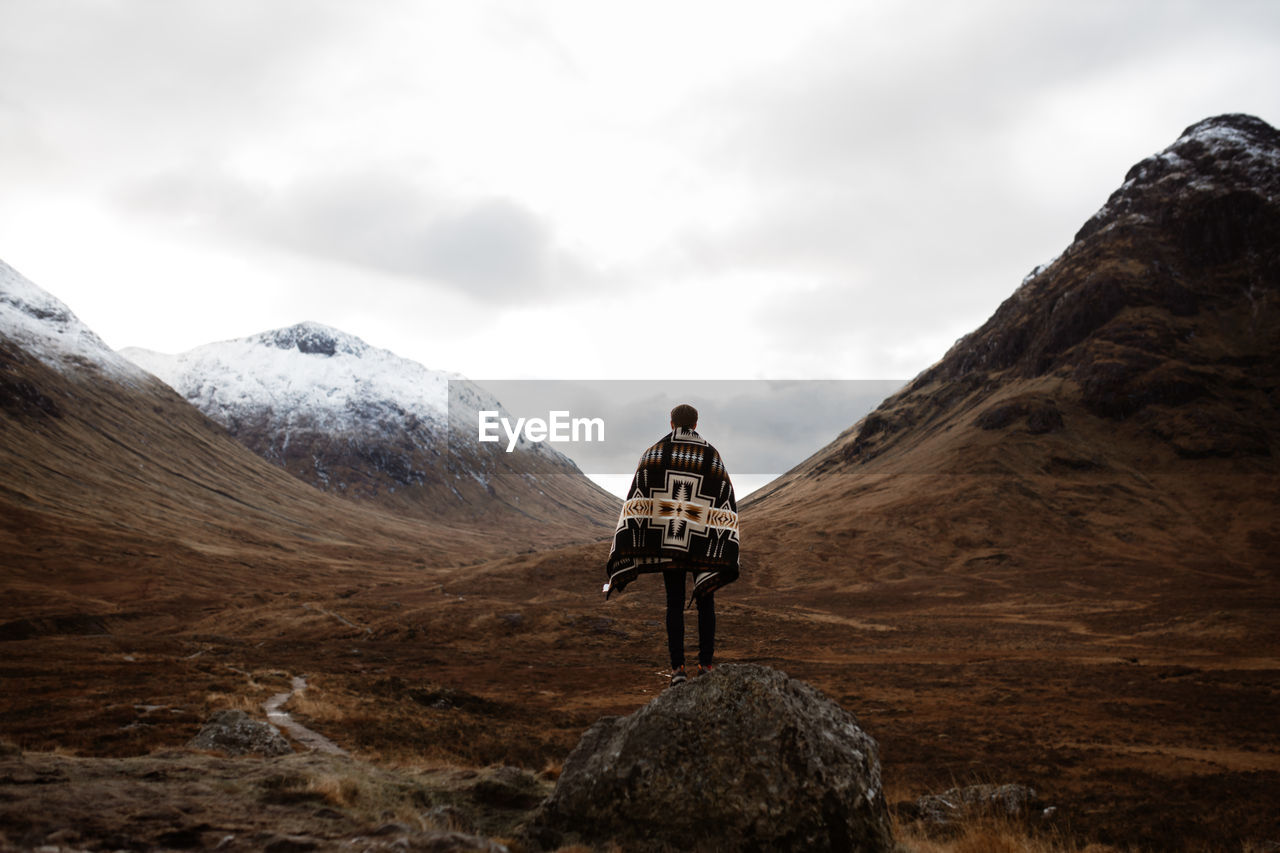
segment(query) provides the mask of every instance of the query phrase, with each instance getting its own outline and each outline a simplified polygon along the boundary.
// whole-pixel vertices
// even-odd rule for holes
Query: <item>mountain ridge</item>
[[[50,367],[62,370],[88,365],[108,372],[116,379],[136,384],[147,375],[109,347],[62,302],[37,286],[8,264],[0,259],[0,333],[20,345]]]
[[[256,455],[157,378],[115,354],[63,304],[5,265],[0,276],[0,447],[0,549],[7,561],[2,593],[9,619],[90,613],[103,617],[130,609],[168,618],[224,600],[260,596],[302,586],[339,584],[390,569],[426,578],[435,567],[468,564],[523,548],[592,539],[567,503],[557,503],[554,490],[536,514],[511,511],[501,516],[516,538],[493,536],[494,519],[407,517],[324,493]]]
[[[121,352],[160,378],[254,452],[314,486],[345,497],[373,502],[410,517],[496,518],[513,514],[523,520],[573,517],[586,529],[601,527],[616,510],[614,499],[582,475],[575,464],[557,451],[521,436],[513,453],[477,442],[477,414],[480,409],[502,410],[501,402],[459,374],[434,370],[367,343],[352,334],[314,322],[305,322],[241,338],[208,344],[171,356],[133,348]]]
[[[1055,559],[1033,545],[1045,541],[1076,555],[1100,588],[1107,570],[1147,574],[1153,566],[1226,566],[1242,580],[1270,581],[1266,566],[1280,539],[1274,508],[1280,435],[1280,134],[1254,117],[1225,115],[1192,124],[1170,147],[1130,168],[1124,183],[1059,256],[1030,275],[979,328],[958,340],[941,359],[826,446],[743,503],[744,524],[768,524],[788,532],[765,546],[761,562],[776,560],[824,520],[865,537],[852,545],[852,579],[895,575],[895,562],[919,571],[961,572],[979,565],[1021,585],[1050,571]]]

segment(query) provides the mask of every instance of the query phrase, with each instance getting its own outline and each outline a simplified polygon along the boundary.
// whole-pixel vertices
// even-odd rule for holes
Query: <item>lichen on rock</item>
[[[605,717],[589,729],[566,761],[554,793],[534,822],[551,844],[563,833],[588,841],[616,841],[628,849],[683,849],[887,851],[893,848],[892,834],[881,785],[877,745],[852,715],[816,689],[781,672],[759,665],[725,665],[702,677],[670,689],[628,717]]]

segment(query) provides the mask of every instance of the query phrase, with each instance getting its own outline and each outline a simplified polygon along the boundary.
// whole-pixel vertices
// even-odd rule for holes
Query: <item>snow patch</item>
[[[1223,115],[1204,120],[1186,129],[1178,139],[1164,150],[1141,161],[1130,170],[1124,182],[1085,224],[1086,229],[1101,231],[1115,219],[1137,216],[1132,208],[1145,187],[1169,181],[1178,182],[1188,190],[1203,192],[1242,189],[1256,193],[1270,202],[1278,200],[1276,176],[1280,171],[1280,144],[1275,130],[1255,117],[1240,115]]]
[[[146,379],[146,373],[109,347],[63,303],[33,283],[4,262],[0,260],[0,334],[14,341],[45,364],[61,371],[89,367],[96,368],[127,384],[135,385]]]
[[[315,323],[302,324],[245,338],[210,344],[174,356],[137,348],[121,350],[124,355],[165,382],[204,412],[222,423],[270,412],[329,432],[363,431],[374,425],[399,428],[416,421],[429,428],[443,429],[448,413],[448,381],[457,375],[432,370],[335,329]]]
[[[281,429],[286,448],[294,429],[317,430],[333,434],[408,433],[431,442],[446,441],[450,433],[476,441],[479,410],[505,411],[493,395],[456,373],[438,371],[369,344],[355,336],[320,323],[306,322],[240,339],[208,344],[174,356],[138,348],[122,349],[122,354],[169,385],[204,413],[225,426],[265,420]],[[517,447],[562,461],[562,454],[521,437]],[[454,392],[450,401],[450,381]]]

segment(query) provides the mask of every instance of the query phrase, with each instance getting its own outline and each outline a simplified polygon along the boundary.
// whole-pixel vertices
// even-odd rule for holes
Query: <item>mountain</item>
[[[578,525],[582,531],[604,532],[617,513],[617,500],[586,478],[570,460],[543,443],[528,442],[523,436],[510,454],[505,445],[477,442],[478,410],[502,410],[499,401],[459,375],[434,371],[329,326],[304,323],[240,339],[206,345],[174,357],[135,348],[122,353],[159,377],[254,452],[327,492],[370,501],[410,517],[457,518],[487,523]]]
[[[51,368],[64,373],[86,370],[100,372],[117,381],[136,386],[148,382],[146,373],[112,350],[62,303],[41,289],[4,262],[0,260],[0,333],[11,351],[20,350]],[[9,377],[5,389],[6,396],[2,397],[7,409],[22,406],[21,399],[40,397],[38,392]],[[50,404],[29,401],[28,405],[44,408]]]
[[[889,802],[976,782],[1030,784],[1051,805],[1007,826],[1107,849],[1258,849],[1274,838],[1280,586],[1277,573],[1275,132],[1259,121],[1233,115],[1204,122],[1142,165],[1061,257],[1032,274],[993,317],[877,410],[742,507],[743,578],[718,594],[718,661],[765,663],[811,683],[858,716],[880,745]],[[298,822],[271,830],[334,838],[345,814],[385,822],[384,805],[363,762],[378,761],[377,778],[418,798],[437,769],[480,792],[492,769],[555,767],[597,718],[629,714],[666,686],[659,580],[605,602],[597,595],[608,539],[552,549],[531,538],[532,553],[504,553],[482,524],[391,515],[374,503],[323,493],[254,454],[158,380],[113,371],[106,354],[46,324],[65,309],[22,298],[0,285],[0,630],[7,690],[0,692],[0,758],[9,753],[14,804],[0,815],[0,833],[13,844],[222,845],[260,846],[274,837],[256,831],[264,804],[295,803]],[[250,709],[290,689],[294,717],[349,750],[338,779],[310,753],[263,765],[258,786],[186,786],[189,769],[89,756],[175,755],[215,709]],[[30,781],[58,783],[58,768],[130,795],[103,812],[100,786],[47,793],[51,814],[31,817]],[[972,848],[992,838],[986,823],[956,830]],[[894,808],[909,843],[917,801]],[[411,769],[412,779],[382,774],[391,765]]]
[[[0,261],[0,497],[0,549],[6,569],[0,586],[6,618],[102,619],[104,614],[145,610],[176,618],[191,607],[209,608],[218,600],[348,584],[390,568],[401,570],[401,583],[428,567],[468,563],[525,548],[590,538],[573,519],[513,526],[522,536],[514,541],[497,537],[482,525],[439,519],[409,519],[322,492],[251,452],[166,385],[112,351],[63,304]]]
[[[913,581],[950,595],[961,576],[989,578],[986,590],[1062,591],[1065,585],[1115,592],[1126,581],[1179,589],[1190,597],[1214,585],[1236,589],[1274,580],[1280,542],[1280,254],[1280,132],[1251,115],[1223,115],[1193,124],[1167,149],[1140,162],[1058,258],[1033,272],[981,327],[959,340],[943,358],[813,456],[744,503],[744,527],[775,530],[758,553],[764,583],[850,590],[865,582]]]

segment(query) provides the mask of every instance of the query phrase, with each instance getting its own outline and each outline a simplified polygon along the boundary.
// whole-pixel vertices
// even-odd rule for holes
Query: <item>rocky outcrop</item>
[[[560,844],[566,835],[585,841],[616,841],[629,850],[697,848],[701,845],[734,850],[887,851],[894,846],[881,784],[877,745],[852,715],[814,688],[779,671],[756,665],[725,665],[710,674],[668,690],[629,717],[605,717],[589,729],[567,759],[553,795],[532,824],[541,843]]]
[[[940,794],[926,795],[897,808],[902,817],[913,818],[934,829],[946,828],[961,822],[982,817],[1010,819],[1024,818],[1043,811],[1044,807],[1034,789],[1021,784],[982,784],[950,789]]]
[[[252,754],[259,754],[267,757],[289,754],[293,751],[287,740],[269,723],[252,718],[245,711],[229,709],[215,712],[198,734],[188,744],[189,748],[221,752],[233,756]]]
[[[1070,407],[1100,420],[1133,422],[1182,457],[1267,457],[1276,453],[1280,424],[1269,396],[1276,389],[1277,340],[1274,334],[1280,287],[1280,132],[1253,116],[1234,114],[1208,118],[1187,128],[1171,146],[1131,167],[1123,182],[1059,257],[1033,271],[982,327],[960,339],[945,356],[848,433],[839,460],[860,465],[942,428],[968,409],[979,409],[971,423],[984,430],[1010,429],[1028,417],[1027,433],[1059,433]],[[1054,396],[1054,407],[1047,409],[1026,398],[1013,403],[1001,398],[1019,393]],[[1178,439],[1189,432],[1210,437],[1189,443]]]

